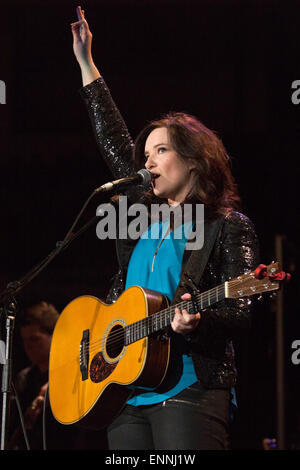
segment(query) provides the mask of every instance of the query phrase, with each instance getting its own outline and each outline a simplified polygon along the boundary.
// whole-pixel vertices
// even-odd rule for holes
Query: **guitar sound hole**
[[[108,356],[113,359],[114,358],[118,356],[121,352],[124,346],[124,330],[122,326],[120,325],[115,325],[111,330],[107,338],[106,345],[106,351]]]

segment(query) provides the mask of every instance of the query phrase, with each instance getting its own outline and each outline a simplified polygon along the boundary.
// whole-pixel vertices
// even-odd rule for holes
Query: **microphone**
[[[96,189],[95,192],[106,192],[114,190],[122,190],[131,186],[136,185],[140,185],[145,186],[151,183],[151,173],[145,169],[141,169],[134,175],[122,178],[105,184]]]

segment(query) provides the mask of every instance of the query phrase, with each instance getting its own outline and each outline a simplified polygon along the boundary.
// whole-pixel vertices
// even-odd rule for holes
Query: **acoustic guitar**
[[[53,335],[50,354],[49,375],[49,395],[52,412],[57,421],[65,425],[77,423],[93,428],[106,427],[120,412],[132,392],[127,385],[137,385],[156,389],[164,378],[168,365],[170,350],[170,339],[164,333],[172,321],[176,306],[192,311],[195,304],[191,301],[183,301],[176,305],[169,306],[166,298],[162,294],[135,285],[126,290],[115,303],[109,305],[90,295],[79,297],[70,302],[62,312],[57,322]],[[240,276],[194,297],[199,311],[226,298],[241,298],[276,290],[280,287],[276,275],[279,271],[279,263],[273,263],[268,266]]]

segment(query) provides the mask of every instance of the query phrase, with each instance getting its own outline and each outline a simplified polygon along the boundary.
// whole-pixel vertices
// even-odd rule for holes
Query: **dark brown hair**
[[[19,322],[19,326],[38,325],[41,331],[50,335],[53,333],[55,325],[59,316],[58,312],[54,306],[42,300],[41,302],[30,306],[20,312]]]
[[[171,144],[178,155],[183,159],[191,159],[195,165],[194,173],[195,183],[191,191],[184,202],[203,202],[211,214],[221,214],[230,209],[240,209],[240,199],[237,188],[231,170],[231,162],[222,142],[213,131],[209,129],[195,117],[184,113],[169,113],[158,120],[152,121],[141,131],[136,140],[134,154],[134,162],[136,171],[145,165],[145,157],[144,153],[145,143],[149,135],[154,129],[162,127],[167,128]],[[149,203],[157,201],[152,191],[146,195]]]

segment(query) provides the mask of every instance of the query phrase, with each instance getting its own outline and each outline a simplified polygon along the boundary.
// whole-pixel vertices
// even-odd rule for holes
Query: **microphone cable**
[[[16,403],[20,420],[22,430],[27,450],[30,450],[30,447],[24,419],[22,410],[18,396],[14,385],[12,381],[12,386],[14,393]]]

